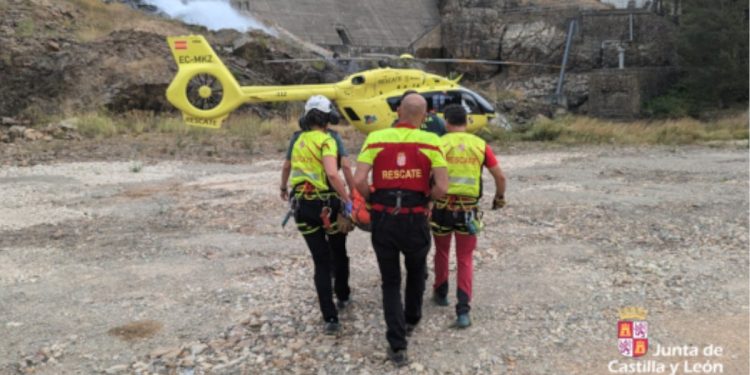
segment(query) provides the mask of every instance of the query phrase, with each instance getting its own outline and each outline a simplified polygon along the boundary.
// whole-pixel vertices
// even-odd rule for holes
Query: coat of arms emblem
[[[620,354],[629,357],[640,357],[646,354],[648,349],[648,322],[645,320],[647,315],[647,310],[637,307],[627,307],[619,310],[619,315],[620,319],[617,324],[618,350]]]
[[[406,164],[406,156],[404,152],[400,152],[397,154],[396,165],[400,167],[404,167]]]

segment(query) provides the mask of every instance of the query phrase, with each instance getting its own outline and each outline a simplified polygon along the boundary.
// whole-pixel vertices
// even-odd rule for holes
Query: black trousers
[[[431,245],[431,238],[428,220],[424,214],[415,214],[395,215],[372,211],[371,215],[372,231],[372,242],[378,262],[382,280],[383,308],[387,328],[386,337],[393,350],[407,349],[405,323],[417,324],[422,316],[422,304],[425,287],[426,267],[426,258]],[[402,252],[405,259],[406,277],[405,298],[402,305],[401,292],[401,277],[400,256]]]
[[[311,233],[302,234],[305,240],[312,256],[314,264],[314,281],[320,307],[324,321],[329,322],[338,322],[338,312],[333,300],[333,293],[340,300],[348,300],[350,295],[349,281],[349,259],[346,248],[346,234],[337,233],[329,234],[323,229],[320,214],[323,205],[322,201],[300,201],[300,206],[296,216],[297,224],[304,223],[310,227],[320,227]],[[335,281],[332,283],[331,277],[332,273]]]

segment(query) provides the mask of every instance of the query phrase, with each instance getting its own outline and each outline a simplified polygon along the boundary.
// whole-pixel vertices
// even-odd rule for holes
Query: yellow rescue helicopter
[[[179,70],[165,93],[169,102],[182,112],[184,121],[189,125],[213,128],[218,128],[231,112],[245,103],[304,101],[313,95],[323,95],[336,103],[339,113],[351,124],[359,130],[366,133],[391,126],[396,119],[396,111],[404,90],[415,90],[427,98],[428,110],[440,113],[447,104],[461,104],[468,110],[468,131],[474,132],[499,119],[493,105],[479,94],[458,84],[461,77],[450,79],[415,69],[376,68],[355,73],[336,83],[274,86],[241,86],[218,57],[204,37],[200,35],[167,37],[167,40]],[[432,59],[437,62],[442,60],[474,62],[478,60]],[[489,63],[535,65],[531,64],[500,62],[481,60]]]

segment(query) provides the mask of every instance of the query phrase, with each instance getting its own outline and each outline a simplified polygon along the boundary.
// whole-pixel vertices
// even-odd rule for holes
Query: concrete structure
[[[576,52],[587,61],[594,62],[590,73],[588,103],[589,113],[596,117],[635,118],[641,116],[643,103],[663,93],[675,82],[676,72],[675,68],[677,59],[674,45],[676,26],[670,20],[651,11],[634,9],[628,9],[595,12],[582,12],[579,18],[581,26]],[[625,69],[619,69],[621,56]]]
[[[437,0],[361,0],[357,1],[345,0],[231,0],[236,8],[250,13],[256,18],[284,28],[304,40],[338,51],[362,50],[404,52],[414,43],[433,31],[440,22]]]
[[[618,9],[626,9],[630,8],[643,9],[648,9],[663,15],[678,16],[682,14],[682,0],[600,0],[601,3],[611,5]]]
[[[644,7],[647,3],[651,3],[651,0],[599,0],[603,3],[612,5],[616,8],[623,9],[633,6],[636,8],[640,8]]]
[[[582,12],[578,18],[580,27],[578,31],[576,43],[573,50],[579,59],[575,63],[579,68],[587,68],[594,69],[619,67],[619,49],[625,49],[625,67],[654,67],[673,66],[677,63],[674,43],[676,26],[673,22],[650,11],[642,10],[612,10],[610,11]]]
[[[589,114],[599,117],[630,119],[637,117],[642,113],[642,107],[643,103],[663,93],[663,88],[668,87],[675,82],[677,75],[676,68],[636,68],[634,69],[605,69],[590,73],[589,88]]]

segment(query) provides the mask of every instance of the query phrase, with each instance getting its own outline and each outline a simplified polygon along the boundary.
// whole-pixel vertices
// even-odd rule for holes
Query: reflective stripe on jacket
[[[448,164],[449,186],[447,194],[452,195],[471,197],[478,198],[481,194],[481,186],[482,168],[485,162],[486,142],[477,136],[463,132],[453,132],[445,135],[440,139],[442,143],[441,148]]]
[[[407,124],[398,124],[393,128],[384,129],[369,134],[358,157],[358,161],[372,165],[373,177],[373,185],[376,190],[387,189],[414,191],[429,195],[430,190],[429,181],[432,168],[445,167],[446,163],[439,146],[439,138],[434,134],[417,129]]]

